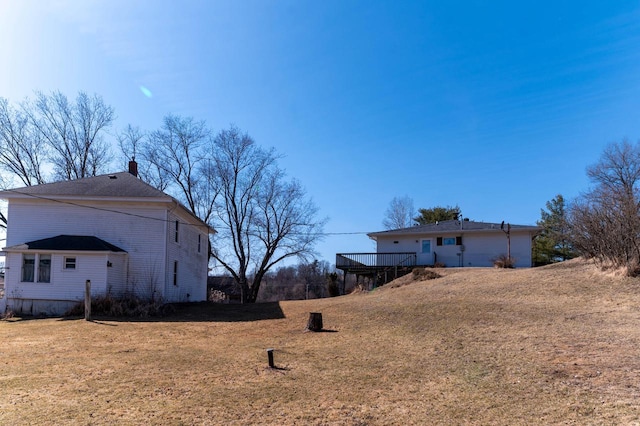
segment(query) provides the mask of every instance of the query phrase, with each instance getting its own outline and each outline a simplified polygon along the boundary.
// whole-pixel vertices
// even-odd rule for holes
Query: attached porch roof
[[[23,244],[11,246],[4,249],[5,252],[35,250],[58,251],[80,251],[103,252],[117,252],[126,253],[126,251],[97,237],[93,236],[59,235],[59,236],[27,242]]]

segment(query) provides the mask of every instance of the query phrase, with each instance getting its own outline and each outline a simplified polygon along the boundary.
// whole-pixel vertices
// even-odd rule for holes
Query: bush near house
[[[502,254],[492,259],[495,268],[513,268],[515,267],[516,259],[515,259],[504,254]]]

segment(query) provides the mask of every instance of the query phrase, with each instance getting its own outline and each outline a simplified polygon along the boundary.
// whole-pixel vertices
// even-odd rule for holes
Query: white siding
[[[129,255],[129,269],[127,277],[126,289],[146,298],[154,288],[161,292],[164,288],[164,264],[165,206],[139,203],[85,203],[81,206],[38,200],[23,200],[11,199],[8,208],[8,219],[10,223],[7,232],[7,246],[15,245],[59,235],[89,235],[98,237],[125,250]]]
[[[107,289],[109,293],[115,296],[122,296],[128,291],[127,284],[128,256],[123,253],[109,253],[107,256],[107,261],[111,266],[107,266]]]
[[[463,237],[463,244],[465,245],[464,260],[464,266],[493,266],[492,259],[499,255],[507,255],[508,251],[507,238],[504,233],[500,234],[495,233],[490,235],[485,234],[477,235],[470,234]],[[529,233],[514,233],[512,230],[511,237],[511,256],[515,261],[515,267],[531,267],[531,237]]]
[[[190,225],[196,220],[172,203],[76,201],[72,204],[36,199],[10,199],[8,207],[7,247],[61,235],[86,235],[95,236],[123,249],[127,254],[119,253],[103,254],[100,262],[93,264],[85,259],[75,272],[83,286],[86,279],[91,279],[94,288],[106,291],[107,285],[115,295],[131,292],[143,297],[169,302],[206,300],[206,283],[208,256],[208,230],[202,226]],[[7,253],[7,261],[16,262],[14,266],[15,279],[6,287],[34,299],[54,297],[63,300],[78,297],[76,280],[67,288],[64,280],[62,286],[48,287],[20,284],[21,255]],[[179,279],[177,287],[173,285],[173,261],[179,262]],[[180,220],[179,243],[174,242],[175,219]],[[60,271],[54,276],[52,268],[52,281],[69,278]],[[198,253],[198,233],[201,240],[200,253]],[[181,213],[169,213],[169,208]],[[61,266],[62,257],[56,260]],[[113,265],[107,269],[107,261]]]
[[[507,253],[507,238],[503,232],[491,231],[487,232],[470,232],[421,235],[378,237],[377,244],[377,252],[411,252],[420,253],[422,239],[432,239],[431,249],[437,262],[443,263],[448,267],[468,266],[477,267],[493,266],[493,259],[499,255]],[[511,231],[511,257],[516,260],[515,267],[531,267],[531,234],[527,232],[517,232]],[[437,245],[437,238],[453,238],[462,236],[462,245]]]
[[[189,219],[186,215],[168,214],[166,267],[165,294],[168,300],[184,302],[191,301],[206,301],[206,288],[208,253],[208,235],[202,227],[187,224]],[[174,264],[177,260],[178,270],[176,286],[174,284]],[[175,241],[175,220],[179,221],[178,242]],[[200,235],[200,252],[198,252],[198,235]]]
[[[7,292],[7,308],[14,311],[35,314],[60,314],[77,302],[83,300],[86,280],[91,280],[92,295],[106,294],[107,288],[107,273],[106,269],[107,255],[102,253],[98,254],[73,254],[76,258],[76,270],[64,270],[64,255],[50,252],[45,252],[41,254],[51,254],[51,274],[49,283],[30,282],[21,282],[22,276],[22,253],[6,253],[5,288]],[[62,311],[53,306],[63,306]],[[35,300],[39,300],[40,304],[34,304]],[[67,302],[62,304],[53,302]]]

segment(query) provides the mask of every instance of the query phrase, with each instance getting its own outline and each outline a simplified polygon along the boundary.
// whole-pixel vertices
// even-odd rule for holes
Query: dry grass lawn
[[[531,270],[443,269],[444,278],[412,283],[411,276],[371,292],[330,299],[249,306],[205,305],[181,309],[173,316],[156,321],[25,319],[0,320],[0,424],[282,424],[286,425],[493,424],[640,424],[640,280],[606,275],[580,260]],[[303,332],[309,312],[322,312],[326,333]],[[266,348],[273,348],[278,369],[267,369]]]

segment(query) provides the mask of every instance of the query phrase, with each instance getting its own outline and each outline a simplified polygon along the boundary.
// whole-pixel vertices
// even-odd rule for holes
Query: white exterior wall
[[[95,202],[82,204],[101,209],[116,210],[125,214],[62,203],[33,200],[11,199],[8,208],[8,218],[10,225],[7,230],[7,247],[31,241],[62,235],[89,235],[98,237],[125,250],[129,255],[129,265],[127,289],[144,296],[152,286],[157,286],[162,291],[164,287],[164,235],[166,227],[164,220],[166,207],[159,205],[136,203],[105,203]]]
[[[464,266],[493,266],[492,259],[499,255],[507,255],[508,251],[507,238],[504,233],[499,234],[495,233],[491,234],[470,234],[463,236],[463,243],[465,247],[464,258]],[[511,256],[515,261],[515,267],[531,267],[531,242],[532,236],[528,233],[515,233],[511,231]]]
[[[107,261],[112,265],[107,267],[107,291],[114,296],[123,296],[128,290],[127,282],[128,283],[127,275],[128,271],[128,255],[125,253],[112,253],[107,253]]]
[[[195,220],[185,213],[180,218],[180,240],[178,244],[173,243],[174,221],[177,216],[168,214],[168,205],[175,209],[175,204],[132,202],[72,202],[82,206],[35,199],[11,199],[8,206],[7,247],[61,235],[88,235],[100,238],[123,249],[128,253],[112,253],[94,266],[93,270],[86,269],[81,281],[84,289],[85,279],[92,279],[92,287],[106,289],[108,285],[114,293],[133,292],[142,297],[150,297],[167,302],[206,300],[206,283],[208,256],[208,231],[202,227],[186,224]],[[7,290],[25,291],[34,299],[51,297],[66,298],[75,295],[74,291],[59,288],[52,269],[51,281],[56,283],[55,287],[43,288],[36,286],[26,287],[19,285],[21,262],[21,255],[7,253],[7,261],[17,262],[17,278],[7,285]],[[173,286],[173,260],[179,261],[179,286]],[[201,234],[201,253],[197,252],[197,234]],[[114,265],[106,270],[107,260]],[[101,274],[101,279],[91,278],[96,274]],[[173,221],[167,222],[170,215]]]
[[[486,232],[448,233],[424,235],[415,234],[406,236],[394,236],[384,237],[378,236],[377,243],[377,252],[417,252],[419,264],[433,264],[435,252],[435,261],[443,263],[448,267],[486,267],[493,266],[492,259],[501,254],[507,255],[507,236],[502,232]],[[515,232],[511,230],[511,257],[516,260],[515,267],[531,267],[531,241],[532,237],[529,232]],[[437,245],[437,238],[453,238],[462,236],[462,245]],[[431,240],[431,256],[421,256],[421,246],[423,238]],[[464,251],[460,249],[464,246]]]
[[[41,314],[60,314],[84,299],[86,280],[91,280],[92,295],[106,294],[107,290],[107,261],[108,255],[104,253],[93,254],[59,253],[43,251],[35,254],[51,254],[51,260],[50,283],[34,282],[21,282],[22,276],[22,253],[6,253],[5,282],[5,287],[7,302],[7,308],[12,311],[36,315]],[[64,259],[65,255],[76,257],[76,270],[64,270]]]
[[[170,300],[183,302],[206,301],[206,289],[208,254],[208,235],[202,227],[187,224],[188,218],[184,215],[179,216],[175,212],[168,215],[167,242],[165,293]],[[175,220],[179,220],[178,241],[175,241]],[[174,286],[174,264],[177,260],[178,268],[176,284]],[[198,252],[198,235],[200,235],[200,252]]]

